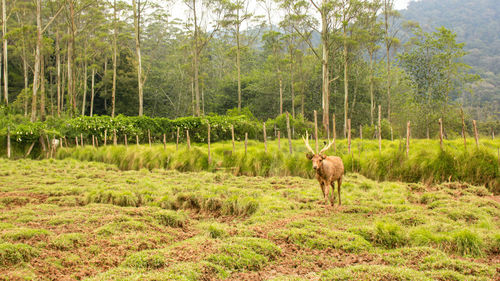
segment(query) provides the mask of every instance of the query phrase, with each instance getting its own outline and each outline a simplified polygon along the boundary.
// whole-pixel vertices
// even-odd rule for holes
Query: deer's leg
[[[342,178],[343,177],[339,178],[337,182],[338,184],[338,189],[339,203],[339,207],[341,204],[341,190]]]
[[[325,196],[324,186],[324,182],[320,180],[319,182],[321,190],[322,195]]]
[[[330,197],[329,190],[330,192],[330,183],[327,181],[325,181],[323,185],[323,189],[325,201],[325,205],[328,205],[328,201],[331,200]]]
[[[329,197],[331,205],[334,206],[335,198],[336,200],[335,191],[335,181],[332,181],[330,184],[332,191],[332,193],[330,197]]]

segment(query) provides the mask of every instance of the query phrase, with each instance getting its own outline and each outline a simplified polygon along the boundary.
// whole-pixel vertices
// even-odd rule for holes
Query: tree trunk
[[[24,116],[26,117],[28,113],[28,102],[29,98],[27,94],[28,86],[29,88],[28,67],[26,53],[25,40],[23,34],[23,44],[22,48],[23,54],[22,61],[23,59],[23,65],[24,85],[25,96],[24,105]]]
[[[237,10],[237,20],[238,22],[236,26],[236,31],[237,51],[237,63],[236,61],[237,66],[237,70],[238,96],[238,110],[241,110],[242,99],[241,86],[241,71],[240,52],[240,33],[239,14],[239,7]]]
[[[290,48],[290,88],[291,93],[292,111],[292,117],[295,118],[295,101],[294,84],[293,65],[293,50],[294,49]]]
[[[193,79],[194,79],[193,83],[194,91],[194,108],[193,112],[194,116],[200,116],[200,102],[199,79],[199,61],[200,47],[198,42],[199,38],[198,29],[198,22],[196,8],[196,0],[192,0],[193,9],[194,25],[194,37],[193,68],[194,75]]]
[[[112,94],[112,104],[111,117],[115,117],[115,107],[116,87],[117,65],[117,13],[116,0],[114,0],[113,13],[114,13],[113,20],[113,57],[112,59],[113,63]]]
[[[325,12],[321,12],[322,24],[322,30],[321,34],[322,40],[322,96],[323,118],[323,124],[325,131],[329,132],[329,66],[329,59],[328,36],[328,28],[327,30],[328,25],[327,16]]]
[[[387,71],[387,89],[388,107],[387,111],[388,113],[388,120],[390,124],[391,122],[391,87],[390,76],[391,72],[390,63],[390,47],[389,30],[388,21],[389,17],[389,13],[388,8],[392,8],[388,2],[390,1],[388,0],[384,0],[384,12],[385,34],[386,36],[385,41],[386,49]]]
[[[93,115],[94,101],[95,91],[94,93],[95,79],[95,68],[92,68],[91,86],[91,98],[90,113],[90,117],[94,116]]]
[[[374,90],[373,71],[373,52],[371,49],[369,54],[370,60],[370,90],[369,88],[370,94],[370,118],[371,124],[373,127],[374,115]]]
[[[62,100],[61,93],[61,68],[60,47],[60,40],[59,33],[57,30],[56,35],[56,40],[55,44],[56,58],[57,78],[56,77],[57,83],[57,113],[58,117],[60,117],[62,108],[61,98]]]
[[[85,45],[84,52],[84,68],[83,87],[83,91],[82,104],[82,108],[81,115],[84,116],[85,116],[86,103],[87,85],[88,70],[87,65],[86,51],[86,47]]]
[[[133,5],[133,9],[135,33],[135,40],[137,60],[138,89],[139,95],[139,116],[143,116],[143,89],[142,66],[141,49],[140,44],[140,0],[138,7],[136,4],[136,0],[132,0]]]
[[[73,0],[68,0],[70,9],[71,29],[70,37],[68,41],[68,90],[68,94],[71,99],[72,106],[72,110],[71,117],[75,113],[76,115],[77,109],[76,104],[75,85],[74,68],[73,64],[74,48],[75,36],[76,32],[75,17],[74,5]]]
[[[348,109],[348,57],[347,42],[347,38],[346,27],[344,24],[343,31],[344,38],[343,41],[344,47],[343,51],[344,57],[344,131],[344,138],[346,137],[347,129]]]
[[[2,0],[2,20],[3,48],[3,54],[4,58],[3,65],[4,90],[4,101],[7,106],[9,102],[8,95],[8,47],[7,49],[8,42],[6,37],[7,31],[7,27],[6,6],[6,0]]]
[[[40,61],[40,55],[42,44],[42,33],[41,10],[41,0],[37,0],[36,14],[37,28],[37,36],[35,56],[34,77],[33,81],[32,102],[31,122],[34,122],[36,119],[37,94],[39,77]]]
[[[45,60],[43,54],[41,54],[40,57],[40,106],[40,120],[43,121],[45,120],[45,114],[46,116],[45,107],[46,94],[45,91]]]

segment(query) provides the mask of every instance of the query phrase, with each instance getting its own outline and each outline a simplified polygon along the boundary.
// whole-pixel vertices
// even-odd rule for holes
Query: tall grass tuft
[[[355,145],[360,140],[353,140],[352,153],[348,155],[345,140],[338,140],[336,154],[331,148],[327,155],[338,155],[343,159],[346,172],[357,172],[374,180],[395,180],[409,182],[439,183],[448,181],[465,182],[475,185],[483,185],[496,194],[500,193],[500,173],[496,150],[499,141],[483,141],[484,145],[477,149],[473,147],[464,150],[460,140],[448,141],[442,150],[439,146],[439,142],[432,140],[413,140],[408,158],[403,145],[398,146],[396,142],[383,141],[382,153],[378,151],[377,141],[363,140],[363,145]],[[212,162],[208,164],[208,155],[205,145],[196,145],[188,149],[181,146],[177,151],[174,144],[169,144],[164,150],[163,145],[143,146],[131,145],[127,147],[107,145],[96,148],[90,146],[58,149],[57,158],[73,158],[85,161],[97,161],[116,165],[123,170],[133,170],[163,168],[185,172],[192,171],[223,171],[236,175],[259,176],[299,176],[309,178],[315,176],[310,162],[305,156],[306,149],[301,141],[294,141],[294,153],[290,155],[285,149],[278,150],[276,141],[268,141],[268,152],[264,152],[264,144],[254,141],[249,141],[246,155],[242,143],[237,143],[235,152],[232,152],[232,144],[227,142],[212,143]]]

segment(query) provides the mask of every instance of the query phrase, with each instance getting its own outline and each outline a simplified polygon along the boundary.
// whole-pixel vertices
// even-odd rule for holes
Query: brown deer
[[[344,166],[341,158],[334,156],[327,156],[323,153],[329,149],[333,142],[329,141],[329,144],[325,146],[322,150],[316,153],[314,151],[310,146],[308,140],[309,137],[306,131],[306,138],[302,137],[305,143],[306,147],[310,153],[307,153],[307,158],[312,161],[312,165],[316,172],[316,178],[320,184],[321,189],[325,200],[325,204],[328,204],[328,200],[330,200],[332,206],[334,205],[335,189],[335,181],[337,181],[338,188],[339,204],[340,207],[341,203],[341,189],[342,179],[344,172]],[[332,187],[332,195],[330,198],[329,194],[330,186]]]

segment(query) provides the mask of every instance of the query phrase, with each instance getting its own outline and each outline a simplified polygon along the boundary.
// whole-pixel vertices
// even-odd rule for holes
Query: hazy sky
[[[173,17],[181,18],[181,19],[186,17],[190,13],[189,12],[186,6],[183,2],[184,1],[175,1],[173,5],[170,7],[170,11]],[[420,1],[418,0],[394,0],[395,8],[399,10],[404,9],[406,8],[409,2],[416,1]],[[265,10],[259,5],[258,5],[256,0],[251,0],[250,4],[251,10],[255,10],[256,13],[259,14],[263,15]],[[281,16],[279,12],[275,14],[272,20],[274,24],[274,19],[278,20]],[[131,0],[125,0],[127,1],[132,2]]]

